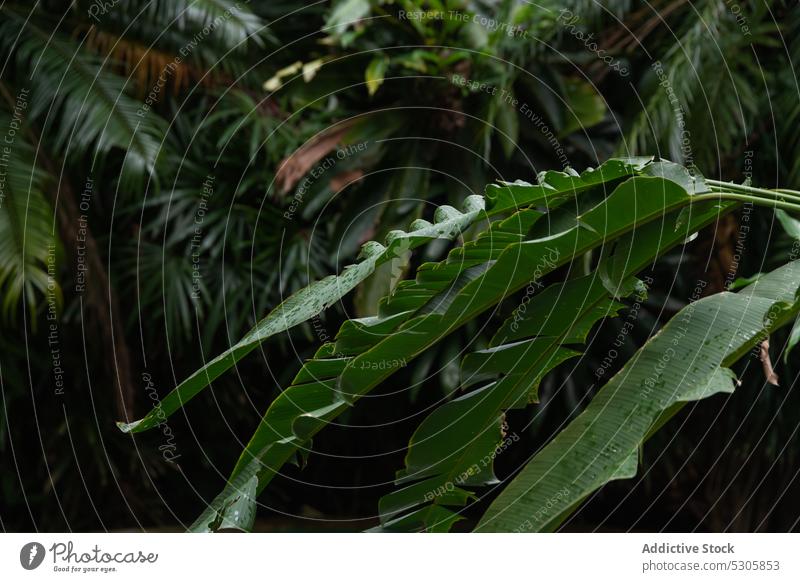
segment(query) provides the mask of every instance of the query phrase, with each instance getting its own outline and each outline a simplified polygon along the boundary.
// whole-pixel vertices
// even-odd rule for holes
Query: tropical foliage
[[[158,425],[224,370],[230,368],[259,341],[310,318],[374,271],[376,261],[396,254],[396,247],[409,238],[422,244],[435,232],[448,237],[480,217],[494,220],[472,240],[452,250],[444,261],[419,265],[415,278],[402,282],[381,301],[377,316],[345,321],[333,342],[325,343],[270,406],[231,474],[228,486],[195,523],[194,530],[253,526],[255,497],[294,455],[307,455],[310,438],[399,369],[456,329],[527,287],[525,296],[492,337],[489,347],[466,354],[461,361],[461,393],[443,403],[421,423],[410,440],[405,468],[397,473],[399,490],[381,499],[381,520],[385,529],[446,531],[460,516],[450,508],[466,505],[473,496],[473,487],[497,484],[491,460],[505,441],[505,411],[538,402],[538,387],[546,373],[578,353],[597,321],[625,307],[618,301],[645,285],[634,276],[670,248],[681,243],[741,200],[796,209],[800,194],[786,190],[776,192],[704,179],[671,162],[640,158],[612,160],[582,173],[544,172],[536,184],[502,183],[488,187],[485,204],[471,199],[464,214],[444,206],[437,211],[437,224],[415,222],[410,233],[396,232],[382,245],[366,243],[364,260],[335,277],[318,282],[285,301],[236,346],[193,374],[142,420],[120,426],[124,432],[139,432]],[[800,285],[800,263],[792,262],[734,294],[721,293],[684,309],[601,389],[587,409],[532,460],[490,507],[477,529],[500,531],[518,529],[525,520],[536,531],[559,523],[576,504],[607,481],[635,475],[639,451],[647,436],[683,403],[732,390],[735,376],[728,367],[776,328],[791,321],[800,308],[794,299]],[[564,265],[569,278],[535,293],[543,278]],[[594,272],[580,277],[578,262]],[[691,361],[691,370],[670,363]]]
[[[792,529],[792,511],[781,511],[800,465],[795,392],[764,387],[765,373],[741,352],[760,342],[757,314],[790,291],[764,291],[770,277],[791,279],[800,230],[793,217],[796,192],[748,188],[798,184],[799,11],[788,1],[525,2],[516,0],[336,0],[320,2],[204,0],[111,2],[50,0],[0,5],[0,132],[9,148],[0,150],[0,486],[4,494],[1,526],[15,530],[179,527],[248,529],[260,501],[258,528],[283,526],[281,515],[337,528],[539,530],[577,523],[584,527]],[[750,335],[723,353],[704,345],[709,360],[686,378],[664,369],[666,414],[657,400],[636,403],[635,379],[649,376],[639,363],[665,351],[663,336],[714,311],[721,338],[737,314]],[[798,371],[789,349],[800,335],[800,326],[775,330],[792,312],[768,324],[774,368],[786,386]],[[640,426],[622,439],[603,402],[620,411],[635,409]],[[735,393],[675,412],[681,403],[729,390],[727,367],[743,384]],[[588,463],[597,442],[578,440],[585,422],[598,429],[585,434],[620,450],[599,451],[602,463]],[[704,445],[708,425],[731,443],[724,450]],[[541,479],[566,448],[575,453]],[[752,210],[753,199],[778,211]],[[137,436],[120,435],[115,420]],[[679,420],[658,431],[672,412]]]

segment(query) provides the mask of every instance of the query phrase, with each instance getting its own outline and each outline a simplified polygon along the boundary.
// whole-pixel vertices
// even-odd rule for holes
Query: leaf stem
[[[782,209],[800,213],[800,203],[795,204],[774,198],[770,199],[733,192],[720,190],[710,194],[696,195],[692,197],[692,203],[710,200],[728,200],[744,202],[750,202],[756,205]]]
[[[799,197],[800,197],[800,191],[788,189],[774,189],[775,192],[792,195]]]
[[[800,204],[800,196],[780,193],[776,191],[764,191],[764,195],[758,195],[757,198],[769,200],[785,201]],[[720,192],[724,193],[729,192],[733,192],[744,195],[753,196],[752,194],[748,194],[744,192],[713,186],[710,187],[713,192]]]
[[[706,180],[706,183],[716,191],[725,191],[745,194],[779,200],[790,199],[796,202],[800,203],[800,192],[781,189],[772,190],[712,180]]]

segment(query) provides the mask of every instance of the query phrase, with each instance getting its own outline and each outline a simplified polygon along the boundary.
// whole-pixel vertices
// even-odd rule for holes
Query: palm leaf
[[[628,152],[630,147],[637,151],[660,151],[673,160],[712,169],[718,161],[719,152],[727,153],[740,145],[757,118],[769,109],[753,88],[763,84],[763,72],[752,64],[754,48],[775,46],[780,31],[769,10],[759,9],[747,15],[751,34],[743,34],[735,14],[723,3],[709,1],[688,4],[674,15],[676,21],[664,28],[665,41],[654,57],[655,61],[643,79],[644,109],[637,115],[627,133],[628,139],[620,148]]]
[[[97,156],[93,160],[101,161],[113,148],[125,151],[120,180],[125,189],[132,190],[142,185],[143,178],[153,174],[163,139],[163,123],[153,115],[148,115],[138,102],[126,95],[126,80],[105,70],[102,61],[83,52],[79,44],[57,33],[49,34],[8,7],[0,7],[5,19],[0,25],[0,45],[9,54],[13,54],[20,69],[29,71],[31,96],[30,119],[43,118],[42,135],[52,136],[54,149],[70,159],[81,159],[87,156]]]
[[[18,134],[11,146],[7,148],[8,157],[0,198],[0,290],[3,296],[2,310],[6,318],[11,319],[19,303],[23,299],[33,316],[40,296],[48,297],[55,312],[61,305],[61,293],[56,276],[58,249],[58,241],[54,233],[54,213],[44,193],[48,180],[48,175],[35,165],[33,148]],[[0,126],[9,128],[9,119],[3,111],[0,115]]]
[[[119,62],[123,63],[127,74],[134,72],[141,84],[140,91],[144,97],[169,64],[180,58],[182,63],[174,69],[173,85],[180,87],[191,78],[207,80],[222,69],[236,77],[247,74],[249,67],[245,58],[248,48],[263,48],[265,39],[272,39],[265,21],[252,12],[248,4],[231,0],[185,0],[166,2],[153,2],[149,0],[133,0],[117,6],[99,15],[99,4],[88,6],[90,16],[94,15],[93,24],[87,31],[87,43],[103,56],[110,55]]]

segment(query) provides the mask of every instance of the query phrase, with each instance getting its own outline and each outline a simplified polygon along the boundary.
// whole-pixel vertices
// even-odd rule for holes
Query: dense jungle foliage
[[[483,1],[339,0],[304,3],[279,0],[47,1],[0,5],[0,391],[0,524],[5,531],[40,530],[474,531],[615,530],[787,531],[797,529],[800,452],[796,358],[800,236],[800,8],[792,1]]]

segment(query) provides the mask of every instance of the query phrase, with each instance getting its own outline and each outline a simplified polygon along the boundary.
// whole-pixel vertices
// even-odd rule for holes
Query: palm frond
[[[12,9],[0,7],[0,11],[7,17],[0,25],[0,48],[15,56],[18,68],[29,74],[20,83],[29,85],[31,94],[30,118],[42,121],[42,135],[52,135],[54,150],[68,159],[75,160],[91,156],[93,162],[102,163],[112,149],[125,151],[119,182],[126,191],[142,187],[142,180],[149,175],[153,177],[163,138],[163,122],[148,112],[147,108],[126,94],[127,84],[125,79],[105,70],[101,60],[86,53],[77,42],[56,33],[51,36],[35,24],[24,20]],[[14,44],[16,30],[22,29],[18,42]]]
[[[183,0],[166,3],[138,0],[119,5],[97,17],[87,31],[87,44],[104,56],[108,55],[124,65],[126,74],[135,74],[143,88],[152,86],[158,76],[169,63],[179,59],[172,81],[174,87],[181,88],[191,79],[208,81],[222,71],[237,77],[249,69],[246,58],[248,48],[264,47],[266,41],[275,42],[265,20],[253,13],[247,4],[230,0]]]
[[[50,309],[55,312],[61,306],[61,293],[56,276],[56,263],[59,252],[59,244],[54,232],[54,213],[44,193],[49,176],[34,164],[33,148],[25,141],[23,136],[15,134],[13,144],[4,149],[0,161],[0,292],[3,296],[2,311],[6,320],[12,320],[22,300],[33,316],[41,297],[47,297]],[[0,127],[9,127],[10,116],[4,111],[0,111]]]
[[[629,141],[622,146],[629,153],[658,150],[666,157],[685,164],[711,168],[717,167],[719,158],[744,141],[761,112],[763,102],[757,95],[757,88],[763,84],[762,72],[754,65],[753,46],[773,46],[777,26],[760,13],[753,15],[762,19],[750,23],[750,35],[743,34],[735,15],[722,3],[710,1],[688,5],[676,16],[677,22],[669,25],[664,33],[667,47],[660,55],[656,53],[644,80],[645,105],[628,132]]]

